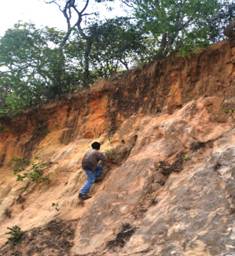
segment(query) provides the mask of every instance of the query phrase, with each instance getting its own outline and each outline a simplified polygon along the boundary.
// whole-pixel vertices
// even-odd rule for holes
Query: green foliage
[[[27,176],[27,174],[16,174],[16,180],[19,181],[24,181],[24,180]]]
[[[23,181],[26,179],[29,181],[34,183],[49,182],[49,177],[44,175],[43,171],[48,167],[48,163],[33,163],[30,168],[30,170],[26,173],[21,174],[15,173],[17,178],[17,181]]]
[[[235,18],[235,2],[231,0],[224,0],[222,1],[218,1],[219,3],[219,9],[217,13],[212,17],[213,18],[208,20],[208,24],[210,28],[210,41],[212,42],[216,42],[224,39],[224,30],[227,25]]]
[[[131,65],[132,65],[144,55],[146,48],[144,45],[144,36],[140,30],[136,26],[130,22],[130,19],[121,17],[114,19],[110,19],[101,24],[95,23],[88,28],[88,32],[92,40],[90,56],[91,64],[97,76],[107,78],[122,69],[128,70]]]
[[[10,236],[8,238],[8,243],[13,244],[11,245],[15,245],[21,242],[24,233],[23,232],[19,226],[16,225],[12,227],[8,227],[9,232],[5,233]]]
[[[93,82],[98,78],[109,78],[115,73],[121,70],[127,70],[145,54],[146,48],[144,44],[144,36],[140,30],[135,25],[131,23],[130,19],[123,17],[111,19],[102,22],[96,21],[83,30],[83,37],[78,33],[73,33],[74,39],[70,40],[69,44],[65,47],[65,54],[71,58],[80,67],[79,76],[81,79],[81,84],[85,86]]]
[[[22,171],[29,165],[30,161],[29,159],[18,157],[14,157],[11,162],[11,163],[13,170],[13,171],[15,174]]]
[[[70,85],[72,80],[74,82],[75,71],[76,67],[72,61],[64,55],[63,49],[59,49],[59,44],[63,37],[63,33],[51,28],[38,29],[32,24],[25,24],[19,23],[14,26],[14,28],[8,30],[0,40],[0,92],[2,92],[2,96],[0,98],[0,104],[1,108],[0,115],[5,115],[10,113],[16,114],[27,107],[37,104],[45,100],[50,99],[69,91],[74,86]]]
[[[189,161],[191,159],[190,155],[189,155],[185,153],[185,155],[184,153],[182,157],[184,161]]]
[[[8,30],[0,40],[0,115],[13,115],[17,114],[26,108],[56,97],[79,88],[78,84],[82,85],[86,85],[92,82],[99,77],[108,77],[113,73],[118,71],[121,66],[127,68],[130,61],[135,59],[143,50],[143,46],[141,43],[142,36],[135,29],[127,19],[113,19],[99,25],[96,23],[90,26],[85,31],[87,36],[83,37],[79,34],[74,34],[70,41],[61,48],[59,48],[65,34],[52,28],[37,29],[33,24],[16,24],[13,28]]]
[[[115,153],[115,149],[113,148],[106,150],[104,153],[108,161],[111,161],[113,157],[113,156]]]
[[[132,0],[128,3],[131,3],[134,9],[134,15],[138,23],[146,33],[150,35],[154,38],[156,55],[161,56],[165,56],[174,51],[179,50],[183,55],[195,48],[207,46],[219,33],[218,27],[219,25],[218,17],[220,16],[222,8],[220,1],[216,0],[176,0],[178,1],[170,0],[161,0],[157,1],[153,0]],[[219,23],[223,23],[221,19]]]
[[[132,8],[130,12],[133,17],[122,17],[106,20],[99,20],[96,15],[88,16],[86,12],[89,2],[69,1],[59,1],[55,0],[50,3],[56,3],[66,20],[68,29],[65,33],[55,29],[46,27],[41,29],[36,28],[34,24],[19,23],[7,31],[0,41],[0,116],[17,114],[26,108],[39,104],[48,100],[56,98],[90,84],[98,78],[109,78],[114,74],[145,62],[156,57],[160,58],[167,56],[173,52],[177,52],[184,56],[223,38],[222,30],[235,15],[235,4],[229,0],[222,1],[214,0],[121,0]]]
[[[5,127],[0,124],[0,133],[3,133],[5,131]]]
[[[120,164],[123,160],[124,158],[125,160],[126,153],[127,153],[124,147],[122,147],[118,146],[120,147],[111,148],[105,151],[105,154],[107,161],[108,166],[110,164]]]
[[[226,108],[222,110],[225,111],[223,112],[230,114],[235,113],[235,109],[231,108]]]

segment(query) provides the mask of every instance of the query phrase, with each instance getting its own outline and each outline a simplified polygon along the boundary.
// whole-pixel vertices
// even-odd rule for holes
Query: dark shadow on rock
[[[131,236],[135,233],[136,229],[136,227],[132,227],[129,223],[125,223],[124,225],[123,223],[121,230],[116,236],[116,238],[108,242],[107,245],[108,249],[114,250],[115,248],[120,247],[124,247],[125,245],[129,240]]]
[[[200,149],[205,147],[206,145],[206,143],[205,142],[195,141],[197,142],[193,142],[190,146],[190,148],[192,151],[196,151]]]
[[[171,164],[166,163],[165,161],[160,161],[159,164],[158,169],[163,175],[168,176],[173,172],[179,172],[183,169],[184,155],[183,153],[180,153],[176,156],[176,160]]]
[[[213,145],[213,140],[209,140],[205,142],[196,141],[191,143],[190,148],[192,151],[196,151],[200,149],[204,148],[208,145],[210,147],[214,146]]]
[[[37,146],[43,138],[48,134],[48,130],[47,123],[41,123],[39,122],[37,126],[35,128],[33,132],[32,136],[29,141],[25,143],[22,147],[22,149],[24,157],[29,158],[30,160],[32,152],[36,144]]]

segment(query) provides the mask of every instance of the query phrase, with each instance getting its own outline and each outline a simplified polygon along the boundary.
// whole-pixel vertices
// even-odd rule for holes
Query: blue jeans
[[[95,182],[96,178],[100,177],[102,174],[102,170],[103,170],[101,166],[98,166],[94,171],[86,169],[87,170],[84,170],[87,176],[87,179],[85,183],[81,189],[80,192],[81,194],[85,194],[89,193],[90,189],[94,182]]]

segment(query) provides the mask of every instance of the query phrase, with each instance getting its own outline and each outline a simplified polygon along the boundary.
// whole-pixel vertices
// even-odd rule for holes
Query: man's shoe
[[[98,183],[102,181],[103,179],[103,177],[97,177],[95,181],[95,183]]]
[[[82,200],[86,200],[90,198],[92,197],[87,194],[83,194],[79,193],[79,198]]]

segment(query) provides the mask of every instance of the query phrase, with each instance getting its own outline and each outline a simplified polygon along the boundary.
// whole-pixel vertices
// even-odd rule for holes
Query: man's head
[[[101,144],[98,142],[93,142],[91,145],[92,148],[98,150],[100,149]]]

